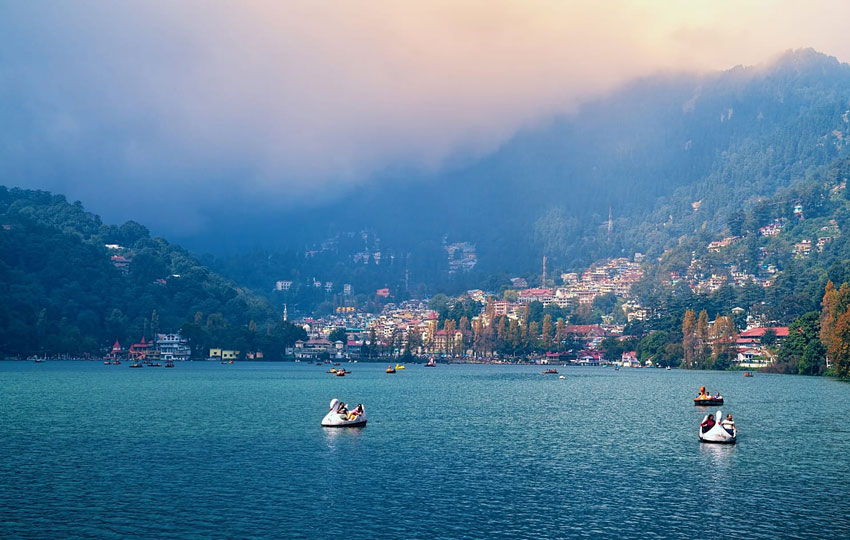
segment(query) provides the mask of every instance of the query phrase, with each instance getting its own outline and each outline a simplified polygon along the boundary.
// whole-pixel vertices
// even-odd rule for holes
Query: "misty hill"
[[[63,196],[40,191],[10,189],[0,186],[0,348],[0,354],[94,353],[118,339],[126,346],[145,335],[184,328],[196,337],[208,330],[215,332],[220,339],[235,339],[230,333],[240,333],[252,320],[264,330],[267,324],[275,324],[276,315],[266,301],[243,290],[206,268],[184,250],[160,238],[151,238],[146,228],[132,221],[120,226],[103,224],[98,216],[85,211],[81,203],[68,203]]]
[[[394,177],[352,193],[333,203],[258,223],[276,224],[253,228],[255,242],[304,250],[311,244],[338,234],[367,229],[381,237],[383,250],[419,259],[397,269],[393,284],[402,284],[402,273],[407,270],[409,283],[431,282],[444,257],[443,242],[474,242],[479,260],[471,280],[457,274],[463,286],[487,276],[523,273],[536,277],[542,255],[546,253],[555,268],[575,268],[604,257],[642,252],[656,256],[677,243],[680,236],[703,230],[720,232],[732,213],[809,176],[847,152],[850,133],[850,66],[812,50],[791,51],[770,65],[738,68],[704,75],[676,74],[641,79],[609,96],[584,106],[578,113],[520,133],[489,156],[430,177]],[[244,235],[244,229],[235,222],[226,222],[233,234]],[[610,209],[613,216],[613,232],[606,230]],[[216,237],[218,242],[228,235],[223,229]]]

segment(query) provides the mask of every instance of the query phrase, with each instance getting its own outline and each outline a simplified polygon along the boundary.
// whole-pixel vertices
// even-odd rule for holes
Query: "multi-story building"
[[[161,359],[166,362],[183,361],[188,361],[191,357],[191,350],[186,339],[182,338],[179,332],[178,333],[162,334],[157,334],[155,346],[160,353]]]

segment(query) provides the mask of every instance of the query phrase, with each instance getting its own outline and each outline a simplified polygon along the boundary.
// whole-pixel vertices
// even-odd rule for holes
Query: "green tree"
[[[341,327],[336,327],[329,333],[328,338],[329,341],[334,342],[340,341],[347,344],[347,334],[345,328]]]

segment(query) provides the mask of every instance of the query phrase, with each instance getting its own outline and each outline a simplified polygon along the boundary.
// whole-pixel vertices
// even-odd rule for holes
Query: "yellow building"
[[[236,350],[225,350],[218,348],[210,349],[209,356],[209,360],[221,360],[226,361],[235,360],[239,358],[240,351]]]

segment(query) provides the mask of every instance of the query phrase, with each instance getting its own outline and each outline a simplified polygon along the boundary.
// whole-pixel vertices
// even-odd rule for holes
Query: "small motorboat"
[[[336,366],[340,366],[340,362],[335,362],[334,365]]]
[[[543,371],[542,370],[542,374],[558,374],[558,373],[557,369],[553,368],[550,368]]]
[[[396,371],[397,370],[403,370],[405,369],[405,365],[397,364],[395,366]]]
[[[730,430],[725,428],[719,420],[710,429],[704,430],[702,423],[705,423],[708,418],[707,414],[698,429],[700,441],[705,443],[728,444],[732,444],[736,443],[737,431],[734,425]],[[718,410],[716,414],[715,418],[722,419],[722,411]]]
[[[107,360],[107,361],[102,362],[105,364],[103,365],[111,365],[111,362]]]
[[[437,366],[436,362],[434,358],[431,358],[425,365],[425,367],[435,367]]]
[[[337,373],[337,369],[332,367],[332,368],[325,372],[328,373],[333,374]]]
[[[360,406],[362,411],[359,415],[352,412],[346,412],[345,404],[334,398],[330,403],[329,411],[322,420],[321,425],[324,427],[362,427],[366,425],[367,421],[365,411],[365,407]]]
[[[345,369],[340,369],[335,372],[335,376],[341,377],[346,375],[347,373]]]
[[[671,371],[671,367],[670,366],[666,366],[666,367],[665,369],[669,371],[670,369]]]
[[[174,368],[175,366],[173,361],[167,361],[165,365],[165,368]]]
[[[723,405],[724,401],[721,395],[718,394],[713,396],[709,395],[700,395],[694,398],[694,404],[697,406],[712,406]]]
[[[384,371],[388,374],[391,374],[396,373],[396,369],[391,366],[391,365],[387,367],[388,368]]]
[[[567,378],[563,375],[562,375],[558,377],[560,378],[558,379],[563,380]]]
[[[142,368],[143,366],[144,365],[138,362],[134,362],[128,367],[133,368]]]
[[[751,372],[747,371],[744,372],[744,377],[753,377],[753,374]]]

